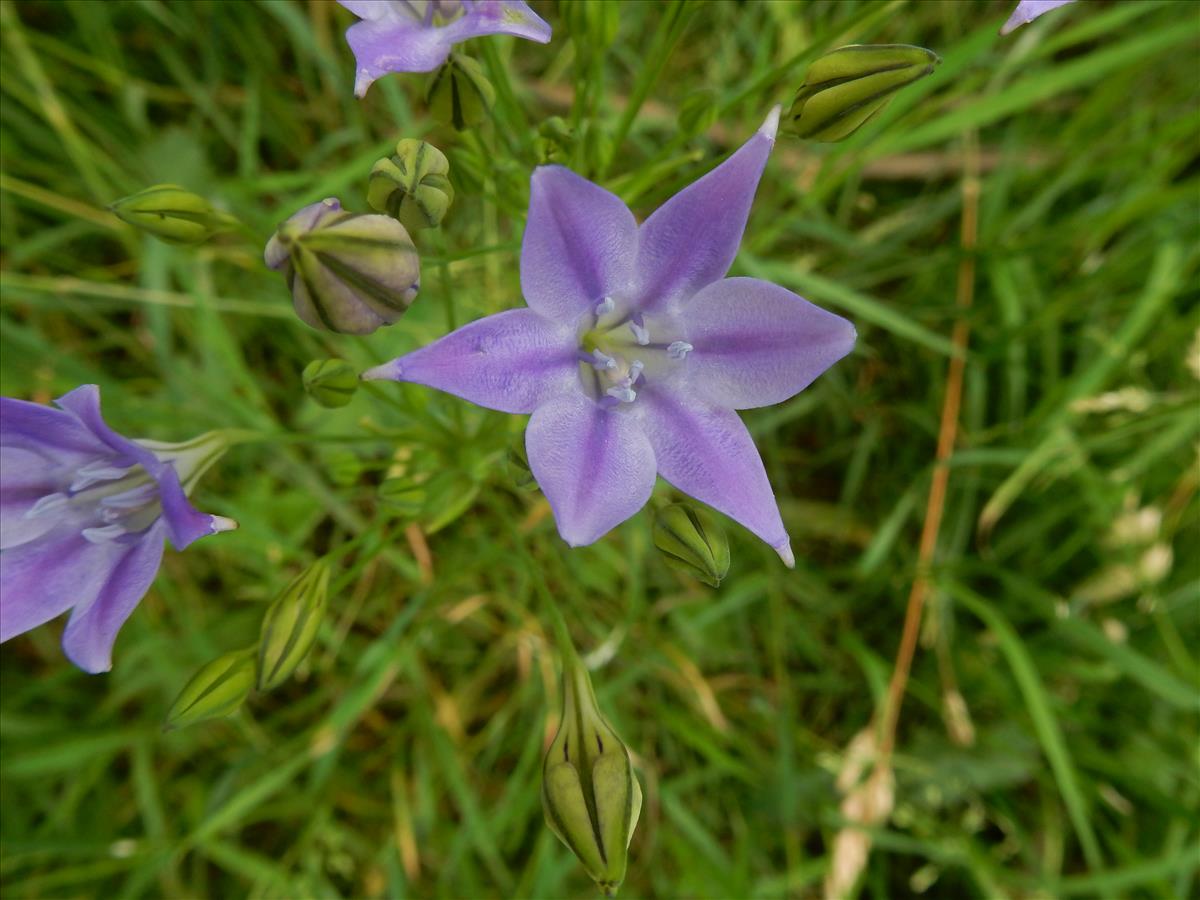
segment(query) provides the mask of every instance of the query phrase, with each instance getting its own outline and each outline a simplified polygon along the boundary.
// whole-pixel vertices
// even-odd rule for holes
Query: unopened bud
[[[284,271],[298,317],[316,329],[351,334],[368,334],[401,318],[416,297],[419,286],[419,259],[405,227],[389,216],[350,213],[342,209],[338,200],[330,198],[303,208],[282,224],[267,245],[264,257],[269,268]]]
[[[345,406],[351,401],[359,383],[357,372],[349,363],[339,359],[312,360],[303,370],[302,379],[305,392],[320,405],[327,408],[337,408]]]
[[[719,112],[716,93],[712,89],[705,88],[689,94],[681,104],[678,119],[679,127],[685,135],[690,137],[705,132],[716,122]]]
[[[227,214],[216,211],[206,199],[177,185],[164,184],[150,187],[112,203],[109,208],[121,220],[162,240],[178,244],[198,244],[207,240],[216,233],[236,225],[236,220]]]
[[[709,511],[688,503],[675,503],[656,512],[652,539],[669,565],[713,587],[717,587],[728,572],[730,557],[728,542],[723,529]]]
[[[427,85],[426,100],[432,115],[440,121],[448,123],[460,131],[479,124],[487,117],[495,102],[495,88],[484,74],[482,68],[476,60],[459,53],[452,53],[447,62],[434,72]]]
[[[247,698],[255,683],[254,650],[247,648],[224,654],[200,668],[182,690],[168,712],[165,725],[167,729],[180,728],[206,719],[227,716],[237,711]]]
[[[848,137],[884,106],[895,92],[931,73],[942,60],[932,51],[916,46],[893,44],[889,45],[848,45],[832,51],[813,62],[787,116],[786,131],[805,139],[823,142],[836,142]]]
[[[316,640],[318,630],[325,613],[330,573],[328,563],[320,558],[292,581],[271,604],[262,623],[258,652],[258,689],[264,691],[271,690],[287,679],[296,669],[308,653]]]
[[[544,760],[542,796],[545,817],[549,827],[576,856],[606,896],[613,896],[625,877],[627,850],[641,810],[642,793],[626,746],[600,713],[588,673],[572,647],[567,646],[563,659],[563,682],[564,700],[561,724]]]
[[[396,218],[410,231],[439,226],[454,199],[454,191],[448,178],[449,164],[447,157],[436,147],[424,141],[405,139],[398,143],[394,155],[376,162],[371,171],[367,195],[368,202],[371,207]]]

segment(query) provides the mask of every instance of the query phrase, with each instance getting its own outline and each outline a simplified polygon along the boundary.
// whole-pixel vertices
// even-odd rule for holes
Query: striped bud
[[[495,88],[484,74],[482,68],[476,60],[459,53],[451,53],[448,61],[435,71],[427,84],[426,101],[432,115],[439,121],[451,124],[455,129],[460,130],[480,124],[490,112],[495,102]]]
[[[354,368],[348,363],[339,359],[312,360],[303,370],[302,379],[305,392],[324,408],[337,408],[346,406],[351,400],[359,384],[359,378]]]
[[[398,143],[394,155],[376,162],[371,170],[366,201],[372,208],[396,218],[410,231],[439,226],[454,199],[454,191],[448,178],[449,162],[441,150],[426,142],[406,138]]]
[[[572,647],[566,647],[563,659],[563,683],[564,701],[561,724],[543,762],[542,805],[548,826],[575,855],[606,896],[612,896],[623,881],[627,863],[627,849],[641,812],[642,794],[627,748],[599,711],[589,675]]]
[[[729,547],[724,531],[708,510],[686,503],[675,503],[656,512],[652,539],[669,565],[713,587],[717,587],[728,572],[730,561]]]
[[[253,649],[247,648],[224,654],[210,662],[197,671],[180,693],[167,714],[165,728],[170,729],[183,727],[206,719],[227,716],[237,711],[247,698],[255,683],[255,666]]]
[[[325,613],[330,573],[328,564],[320,558],[305,570],[284,589],[271,604],[262,623],[258,651],[258,689],[262,691],[272,690],[288,678],[305,658],[316,640],[318,630]]]
[[[804,139],[823,142],[836,142],[848,137],[885,106],[895,91],[931,73],[942,60],[932,51],[916,46],[893,44],[889,45],[849,45],[834,50],[812,62],[787,116],[786,131]]]
[[[237,225],[233,217],[215,210],[206,199],[177,185],[164,184],[150,187],[132,195],[113,202],[109,208],[119,219],[166,242],[180,244],[198,244],[207,240],[216,233]]]
[[[269,268],[283,271],[292,295],[296,313],[303,321],[316,329],[349,334],[368,334],[399,319],[413,302],[419,289],[419,259],[405,227],[389,216],[356,214],[343,210],[335,198],[306,206],[283,223],[267,245],[264,257]]]

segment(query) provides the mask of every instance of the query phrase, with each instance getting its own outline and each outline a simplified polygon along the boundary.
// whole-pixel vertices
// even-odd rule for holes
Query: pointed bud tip
[[[783,542],[773,547],[786,567],[790,569],[795,569],[795,558],[790,544],[790,540],[785,539]]]

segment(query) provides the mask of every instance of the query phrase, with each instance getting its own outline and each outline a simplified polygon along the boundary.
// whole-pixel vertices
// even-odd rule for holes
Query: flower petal
[[[636,417],[622,410],[602,408],[580,392],[566,392],[536,409],[526,430],[526,446],[531,470],[552,508],[560,535],[571,546],[589,545],[642,508],[654,490],[655,458],[649,442]]]
[[[774,548],[788,564],[791,559],[789,540],[760,456],[747,429],[734,411],[701,403],[686,403],[676,393],[647,387],[639,393],[638,400],[657,464],[658,474],[677,488],[733,518]]]
[[[574,324],[581,314],[594,308],[604,297],[628,291],[637,244],[637,224],[631,212],[617,196],[561,166],[543,166],[536,169],[531,180],[531,196],[520,261],[521,286],[528,306],[550,319]]]
[[[0,643],[30,630],[56,617],[78,603],[90,601],[99,593],[121,548],[115,543],[95,544],[84,539],[75,528],[65,525],[38,539],[0,552]]]
[[[93,674],[110,670],[112,647],[119,630],[150,587],[157,573],[163,552],[163,536],[159,527],[153,527],[135,542],[116,544],[120,551],[111,561],[105,578],[99,590],[90,602],[77,604],[63,634],[62,646],[67,657],[81,669]]]
[[[24,448],[0,444],[0,550],[5,550],[30,541],[46,533],[60,521],[59,517],[52,514],[28,516],[29,512],[39,500],[58,491],[59,486],[53,477],[53,468],[42,455]]]
[[[1000,35],[1006,35],[1020,26],[1033,21],[1045,13],[1074,1],[1072,0],[1020,0],[1013,12],[1000,30]]]
[[[457,43],[474,37],[497,34],[506,34],[524,38],[541,43],[549,43],[551,36],[551,27],[529,7],[525,0],[476,0],[468,9],[465,15],[445,28],[452,36],[453,43]]]
[[[550,322],[528,308],[507,311],[475,321],[414,352],[363,373],[364,380],[385,379],[422,384],[448,392],[484,407],[511,413],[528,414],[551,396],[571,389],[578,384],[578,361],[573,330],[568,327]]]
[[[752,278],[730,278],[711,284],[682,306],[679,317],[693,348],[686,360],[687,385],[717,405],[741,409],[773,405],[794,396],[853,348],[856,335],[853,325],[842,317],[826,311],[778,285]]]
[[[645,311],[659,311],[691,296],[704,286],[723,277],[737,254],[758,183],[774,143],[780,111],[777,106],[755,135],[723,163],[664,203],[640,228],[636,272],[636,306]]]
[[[54,462],[70,468],[78,468],[100,456],[107,456],[111,449],[96,437],[73,416],[63,411],[39,404],[0,396],[0,446],[21,448],[39,454]]]
[[[398,18],[384,17],[373,20],[362,20],[349,27],[346,32],[346,39],[356,59],[355,96],[363,97],[374,80],[391,72],[430,72],[446,61],[454,41],[447,28],[426,27],[418,22]]]

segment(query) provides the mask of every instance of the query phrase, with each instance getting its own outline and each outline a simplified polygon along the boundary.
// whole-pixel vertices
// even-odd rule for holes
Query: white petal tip
[[[227,517],[215,515],[211,516],[213,533],[220,533],[233,531],[238,529],[239,525],[236,521]]]
[[[360,375],[360,380],[364,381],[383,380],[400,380],[401,367],[394,361],[364,371]]]
[[[785,541],[781,544],[773,547],[786,567],[790,569],[795,569],[795,560],[793,552],[790,545],[790,541]]]
[[[763,135],[773,142],[777,133],[782,109],[781,105],[777,104],[771,110],[763,124],[759,129],[759,133]]]

